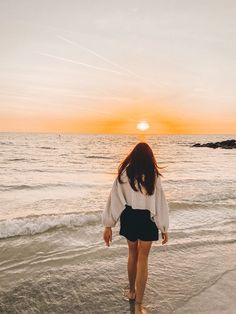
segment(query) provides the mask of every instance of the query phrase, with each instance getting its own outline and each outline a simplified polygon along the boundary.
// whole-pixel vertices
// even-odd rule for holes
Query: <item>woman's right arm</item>
[[[126,203],[120,184],[117,178],[116,178],[113,183],[112,188],[109,195],[105,208],[102,213],[102,223],[105,228],[104,233],[104,239],[107,245],[109,246],[109,241],[111,241],[112,236],[112,232],[111,227],[115,226],[120,216],[120,215],[124,208]]]
[[[102,213],[101,217],[102,219],[102,223],[104,227],[103,238],[105,242],[108,247],[110,246],[110,242],[112,242],[112,229],[111,227],[115,226],[116,222],[112,214],[111,201],[111,199],[112,189],[109,194],[109,195],[105,208]]]
[[[118,220],[120,215],[124,208],[126,204],[126,201],[122,190],[121,185],[118,180],[118,178],[116,178],[113,183],[112,188],[109,195],[106,206],[103,212],[102,213],[102,224],[106,227],[114,227],[116,224]]]
[[[101,218],[102,218],[102,223],[104,227],[114,227],[116,225],[116,221],[113,216],[112,213],[111,201],[111,197],[112,191],[114,187],[113,187],[109,194],[107,202],[104,210],[103,210]]]

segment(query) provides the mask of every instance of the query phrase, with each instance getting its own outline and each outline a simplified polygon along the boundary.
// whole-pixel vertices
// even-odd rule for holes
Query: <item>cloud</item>
[[[101,71],[103,71],[120,75],[128,75],[121,72],[115,70],[111,70],[106,68],[98,67],[94,65],[89,64],[74,60],[50,54],[41,52],[39,52],[40,55],[52,58],[56,60],[63,61],[65,62],[74,64],[90,68]]]

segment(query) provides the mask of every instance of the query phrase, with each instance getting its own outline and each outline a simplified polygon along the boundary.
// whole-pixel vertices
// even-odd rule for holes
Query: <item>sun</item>
[[[149,124],[145,121],[140,121],[137,125],[137,129],[138,129],[142,131],[144,131],[150,128]]]

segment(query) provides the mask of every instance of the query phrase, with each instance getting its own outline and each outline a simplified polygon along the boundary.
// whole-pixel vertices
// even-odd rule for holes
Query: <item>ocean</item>
[[[113,230],[113,240],[110,247],[105,246],[101,221],[101,213],[104,208],[119,164],[139,140],[137,135],[40,134],[34,133],[0,133],[0,313],[82,313],[86,314],[107,313],[133,313],[132,304],[123,299],[123,289],[128,285],[127,270],[127,244],[125,238],[119,235],[119,221]],[[236,287],[236,281],[230,282],[235,278],[236,262],[236,150],[214,149],[203,147],[190,147],[196,142],[204,143],[236,138],[236,135],[150,135],[145,138],[152,147],[163,175],[163,186],[170,209],[169,243],[161,246],[161,240],[153,243],[149,258],[149,275],[144,298],[144,305],[149,313],[226,313],[231,314],[232,298],[225,305],[222,294],[216,298],[215,293],[222,291],[222,286],[231,291]],[[206,293],[208,298],[207,310],[201,303]]]

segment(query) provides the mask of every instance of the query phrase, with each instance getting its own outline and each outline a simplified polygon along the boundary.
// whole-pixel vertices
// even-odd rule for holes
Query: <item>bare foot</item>
[[[135,300],[136,294],[136,292],[134,291],[129,291],[126,295],[128,299],[132,301],[133,300]]]
[[[137,303],[139,304],[135,304],[135,314],[148,314],[146,310],[146,309],[143,308],[141,304]]]

